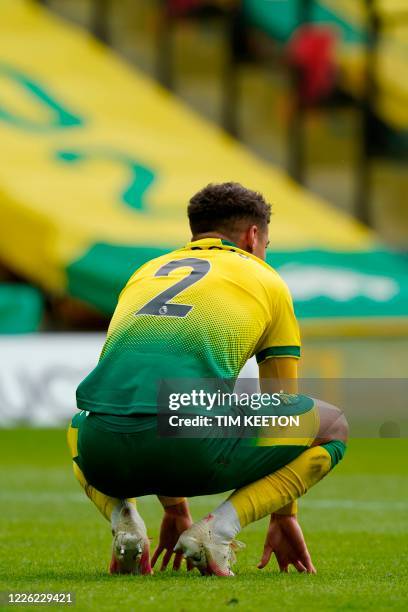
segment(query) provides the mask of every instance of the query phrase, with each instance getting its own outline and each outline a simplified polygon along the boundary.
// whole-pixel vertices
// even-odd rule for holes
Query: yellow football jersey
[[[260,259],[240,249],[230,242],[216,238],[208,238],[188,243],[185,247],[148,262],[134,273],[121,293],[109,329],[99,364],[80,385],[77,392],[78,408],[109,414],[124,414],[151,413],[156,409],[157,380],[173,378],[208,378],[235,379],[248,359],[255,354],[259,363],[270,357],[300,357],[300,336],[289,290],[277,272]]]

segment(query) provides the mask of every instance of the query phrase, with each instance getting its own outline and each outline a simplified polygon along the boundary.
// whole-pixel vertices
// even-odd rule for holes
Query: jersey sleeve
[[[269,358],[280,357],[287,357],[300,358],[301,345],[299,328],[294,311],[292,299],[288,288],[282,280],[278,290],[274,289],[275,298],[271,304],[271,311],[270,318],[265,331],[259,342],[255,353],[258,364]]]

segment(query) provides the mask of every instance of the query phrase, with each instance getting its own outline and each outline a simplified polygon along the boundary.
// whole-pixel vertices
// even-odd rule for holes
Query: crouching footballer
[[[291,564],[300,572],[315,572],[297,517],[296,500],[322,479],[344,456],[348,430],[343,413],[333,406],[296,394],[297,363],[300,356],[300,336],[288,288],[276,272],[264,262],[271,208],[262,195],[235,183],[210,184],[191,198],[187,211],[193,238],[183,247],[151,261],[136,270],[121,293],[98,364],[77,389],[77,412],[67,432],[75,476],[95,505],[111,524],[113,545],[110,573],[149,574],[162,553],[161,569],[165,569],[172,557],[175,570],[186,557],[188,569],[196,566],[203,575],[231,576],[237,535],[246,525],[270,514],[270,522],[259,567],[263,569],[274,552],[281,571],[286,572]],[[299,437],[265,438],[261,432],[252,440],[228,436],[188,438],[159,436],[157,429],[157,389],[160,379],[236,379],[245,362],[255,354],[259,367],[259,381],[262,392],[271,393],[275,384],[292,386],[284,389],[295,399],[287,405],[291,415],[297,414],[303,426]],[[136,498],[150,494],[157,494],[164,511],[158,545],[151,560],[145,523],[137,510]],[[192,523],[187,498],[234,490],[222,504],[196,523]]]

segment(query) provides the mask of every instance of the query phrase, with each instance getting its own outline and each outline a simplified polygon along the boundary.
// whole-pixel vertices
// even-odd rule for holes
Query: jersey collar
[[[224,239],[216,238],[205,238],[195,241],[191,241],[186,244],[184,248],[187,249],[193,250],[217,248],[222,249],[224,248],[228,250],[236,250],[240,251],[239,247],[234,243],[230,241]]]
[[[225,239],[215,238],[205,238],[198,240],[188,242],[181,250],[224,250],[238,253],[241,257],[254,260],[261,264],[264,267],[270,269],[270,267],[267,263],[256,256],[241,249],[234,243]]]

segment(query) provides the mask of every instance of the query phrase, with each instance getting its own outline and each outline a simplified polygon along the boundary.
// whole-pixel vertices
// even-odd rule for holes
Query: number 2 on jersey
[[[183,304],[171,303],[170,300],[192,285],[196,283],[208,273],[211,267],[209,262],[205,260],[196,258],[185,258],[180,260],[174,260],[167,263],[158,269],[155,274],[156,277],[168,276],[174,270],[178,268],[185,267],[191,268],[189,275],[177,282],[155,297],[151,300],[135,313],[135,316],[142,315],[185,317],[191,310],[194,306]]]

